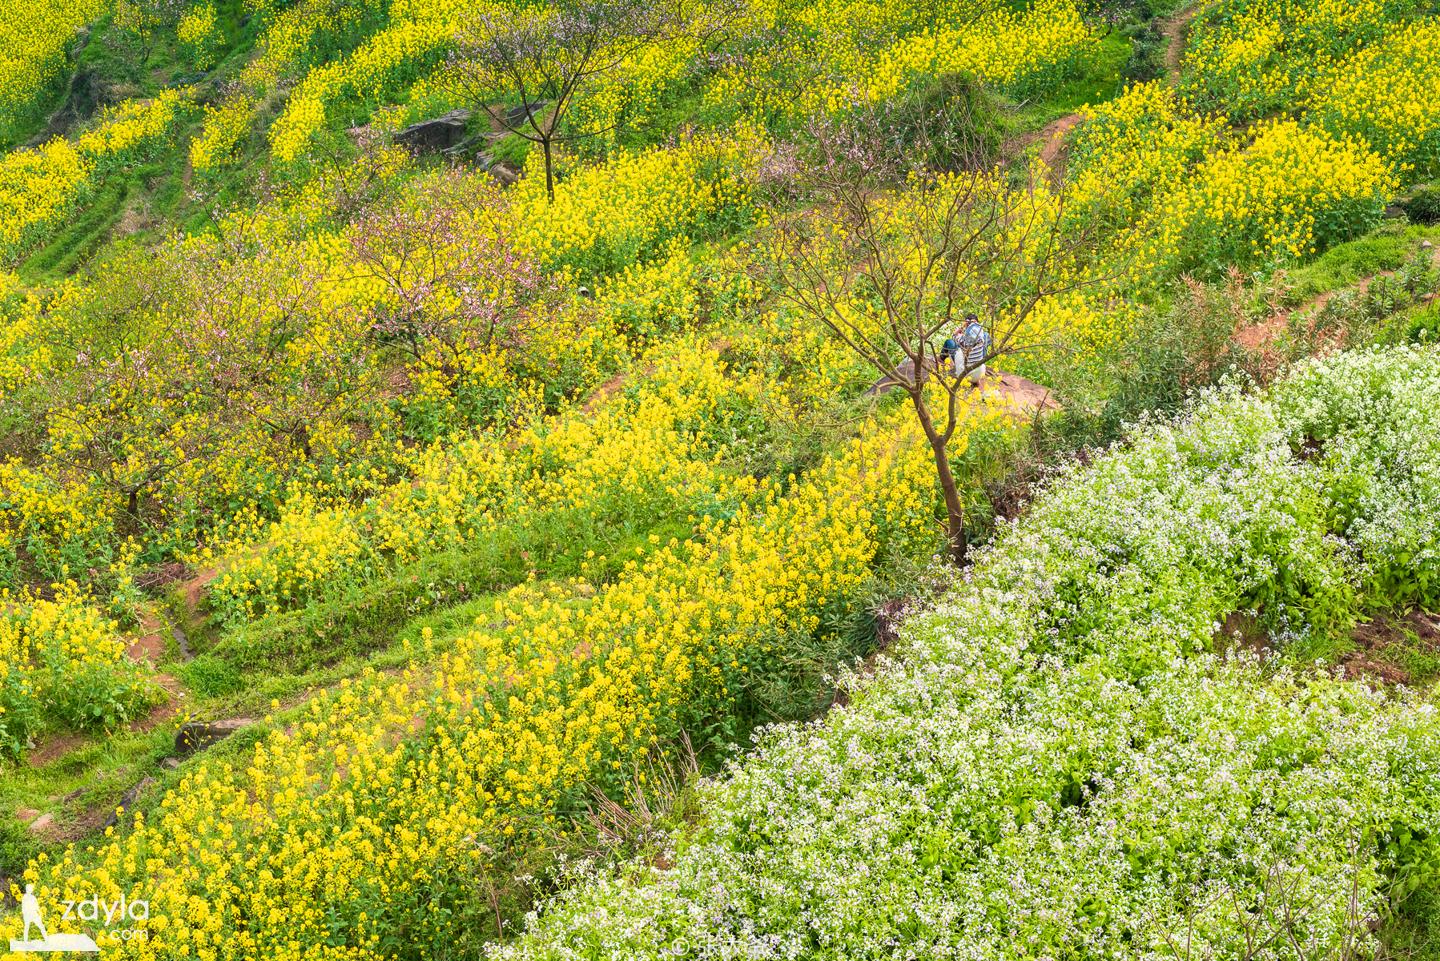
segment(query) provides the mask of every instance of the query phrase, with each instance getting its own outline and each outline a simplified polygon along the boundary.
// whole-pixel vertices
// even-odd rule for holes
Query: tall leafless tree
[[[845,123],[813,123],[806,144],[775,162],[774,178],[799,185],[801,200],[779,228],[779,293],[801,317],[819,325],[876,370],[886,384],[905,391],[929,444],[947,514],[946,530],[954,560],[962,562],[967,548],[964,505],[951,464],[949,448],[963,417],[971,370],[963,365],[955,371],[936,343],[974,311],[991,335],[987,363],[1042,346],[1052,338],[1035,324],[1040,304],[1099,281],[1079,268],[1081,254],[1093,240],[1083,229],[1066,226],[1064,194],[1051,189],[1043,172],[1034,170],[1017,183],[988,164],[977,146],[967,144],[965,131],[975,129],[968,105],[941,105],[932,109],[917,131],[922,141],[939,134],[952,139],[947,145],[913,144],[906,156],[895,152],[891,108],[871,110]],[[906,157],[947,156],[955,169],[943,172],[913,168]]]
[[[585,124],[573,121],[572,107],[596,84],[615,74],[631,57],[650,47],[689,39],[710,44],[738,14],[735,0],[563,0],[537,7],[475,11],[467,17],[448,66],[457,94],[486,112],[495,125],[538,146],[543,154],[548,199],[554,196],[554,150],[561,143],[605,135],[615,129],[619,121]]]

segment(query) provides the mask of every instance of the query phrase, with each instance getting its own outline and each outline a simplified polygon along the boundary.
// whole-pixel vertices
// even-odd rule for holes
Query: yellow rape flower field
[[[1440,958],[1440,732],[1434,403],[1440,318],[1440,10],[1429,0],[1155,2],[834,0],[550,0],[532,5],[452,0],[13,0],[0,19],[0,958],[84,948],[114,959],[762,958],[1170,957],[1181,942],[1213,959]]]

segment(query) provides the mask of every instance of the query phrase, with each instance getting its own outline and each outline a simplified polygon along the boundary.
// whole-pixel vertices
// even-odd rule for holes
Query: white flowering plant
[[[700,819],[668,836],[664,855],[610,869],[586,868],[529,920],[529,933],[492,953],[501,958],[1306,958],[1369,954],[1379,921],[1410,891],[1440,883],[1440,721],[1428,696],[1376,686],[1286,656],[1284,644],[1344,630],[1373,608],[1435,601],[1436,534],[1439,353],[1400,349],[1329,357],[1309,363],[1262,395],[1229,388],[1207,396],[1175,423],[1147,426],[1091,465],[1066,472],[984,552],[945,600],[905,624],[899,656],[856,687],[850,703],[809,724],[768,729],[752,755],[700,789]],[[1263,625],[1279,650],[1261,654],[1227,643],[1221,623],[1241,610]]]

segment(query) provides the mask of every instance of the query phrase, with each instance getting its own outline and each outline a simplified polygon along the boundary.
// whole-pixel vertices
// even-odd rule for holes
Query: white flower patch
[[[1388,876],[1406,856],[1388,835],[1440,836],[1440,721],[1431,702],[1285,667],[1277,659],[1212,654],[1217,629],[1233,611],[1251,611],[1274,635],[1298,639],[1348,623],[1367,604],[1440,602],[1440,404],[1440,356],[1407,349],[1329,357],[1306,365],[1262,397],[1218,390],[1172,425],[1150,425],[1089,467],[1066,470],[985,552],[948,598],[906,622],[900,659],[857,688],[852,704],[816,723],[769,728],[751,756],[701,788],[702,821],[674,838],[673,864],[587,874],[531,919],[529,935],[492,953],[499,958],[889,959],[904,958],[1173,958],[1189,939],[1193,956],[1236,957],[1261,942],[1260,958],[1318,957],[1370,936]]]

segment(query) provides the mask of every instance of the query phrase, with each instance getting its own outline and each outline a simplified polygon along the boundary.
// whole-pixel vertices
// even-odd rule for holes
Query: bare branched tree
[[[1049,344],[1050,336],[1035,324],[1039,305],[1099,281],[1079,268],[1081,255],[1093,238],[1066,224],[1064,195],[1050,190],[1042,171],[1015,185],[985,163],[978,144],[966,144],[965,131],[975,129],[968,100],[939,105],[917,128],[924,144],[910,148],[909,157],[950,157],[951,171],[916,170],[894,149],[890,106],[842,123],[813,123],[807,144],[779,158],[772,173],[799,185],[806,202],[781,225],[779,293],[802,317],[821,326],[875,369],[889,386],[905,390],[931,448],[947,514],[947,534],[954,559],[960,563],[967,548],[963,502],[950,463],[950,445],[963,416],[973,365],[953,367],[935,344],[974,311],[991,335],[986,363]],[[946,136],[951,142],[936,146],[935,136]]]
[[[614,130],[619,121],[573,122],[572,107],[593,87],[616,73],[630,58],[650,47],[678,41],[712,43],[734,16],[737,6],[728,0],[665,0],[564,0],[541,6],[469,13],[449,62],[449,75],[458,95],[486,112],[495,125],[538,146],[544,157],[547,197],[554,199],[554,147],[565,142],[602,136]]]
[[[359,274],[378,282],[383,293],[370,308],[373,332],[399,345],[417,367],[432,368],[453,379],[467,356],[493,349],[521,350],[528,335],[548,321],[556,311],[546,300],[554,291],[536,263],[516,250],[512,220],[504,214],[504,199],[496,192],[477,194],[464,178],[452,174],[431,187],[420,203],[394,205],[358,217],[348,237]]]

